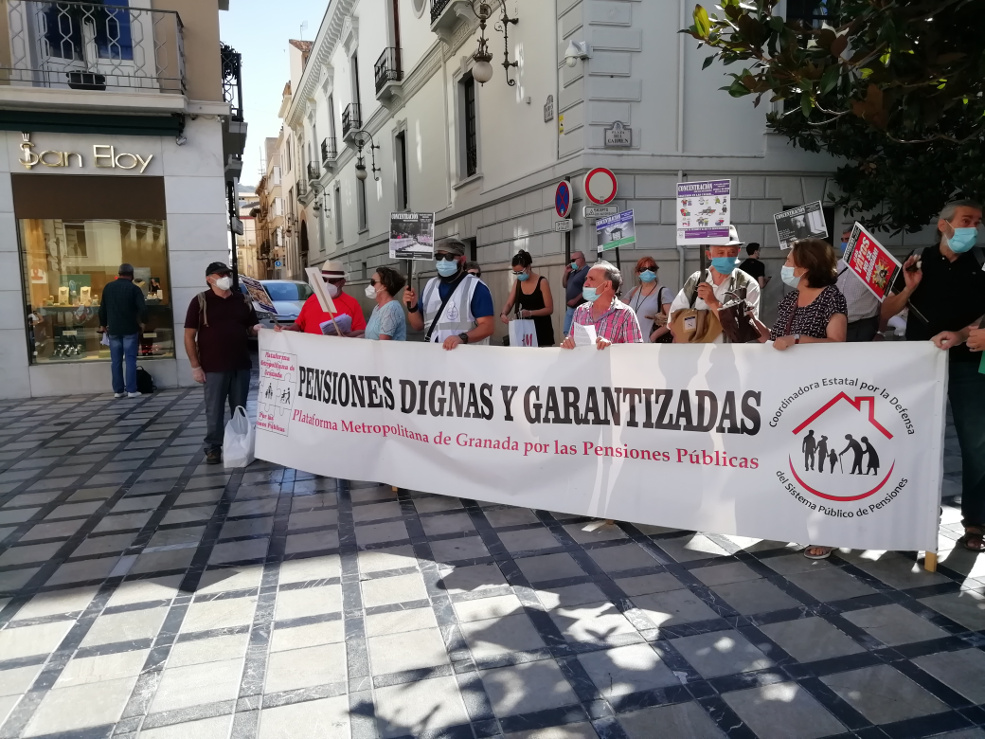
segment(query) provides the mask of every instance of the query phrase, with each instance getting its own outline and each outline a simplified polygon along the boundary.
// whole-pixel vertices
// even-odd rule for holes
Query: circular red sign
[[[593,203],[599,205],[607,204],[615,198],[617,191],[617,181],[613,172],[605,168],[596,168],[591,170],[585,175],[583,184],[586,197]]]

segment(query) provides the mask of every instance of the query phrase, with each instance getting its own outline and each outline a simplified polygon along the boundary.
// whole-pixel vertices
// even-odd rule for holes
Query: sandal
[[[962,544],[966,550],[978,553],[985,551],[985,530],[980,526],[966,526],[964,535],[957,542]]]
[[[813,560],[820,560],[829,558],[835,547],[827,547],[812,545],[810,545],[803,550],[804,557]]]

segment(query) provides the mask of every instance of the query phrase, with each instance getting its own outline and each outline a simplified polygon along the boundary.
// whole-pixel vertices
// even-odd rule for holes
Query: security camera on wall
[[[568,45],[565,54],[565,62],[568,67],[573,68],[577,65],[578,61],[589,58],[589,52],[588,43],[583,41],[579,41],[571,40]]]

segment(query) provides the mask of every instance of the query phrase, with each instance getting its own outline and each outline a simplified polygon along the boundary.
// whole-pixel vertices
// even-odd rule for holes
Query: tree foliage
[[[722,0],[714,15],[698,4],[693,13],[694,24],[683,31],[715,50],[704,62],[705,69],[718,59],[726,65],[743,64],[742,72],[731,73],[732,83],[722,89],[734,97],[752,97],[758,106],[764,97],[777,108],[768,115],[768,127],[805,150],[843,157],[845,162],[834,175],[842,194],[832,199],[852,214],[867,212],[866,222],[872,227],[916,231],[933,221],[942,204],[953,197],[985,197],[985,2],[979,0],[818,0],[805,2],[824,23],[775,15],[778,0]]]

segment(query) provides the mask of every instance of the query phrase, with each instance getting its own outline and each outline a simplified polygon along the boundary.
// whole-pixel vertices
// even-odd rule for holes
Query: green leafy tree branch
[[[813,152],[825,152],[845,159],[834,175],[842,194],[831,199],[852,215],[863,212],[870,227],[913,232],[932,222],[942,204],[953,197],[985,197],[985,4],[980,0],[826,0],[811,4],[824,23],[782,18],[774,12],[779,0],[723,0],[712,15],[701,4],[695,7],[692,27],[681,30],[715,51],[703,64],[743,65],[741,72],[728,73],[732,83],[722,88],[735,98],[752,97],[756,106],[765,99],[775,107],[767,116],[767,128],[788,138],[795,146]]]

